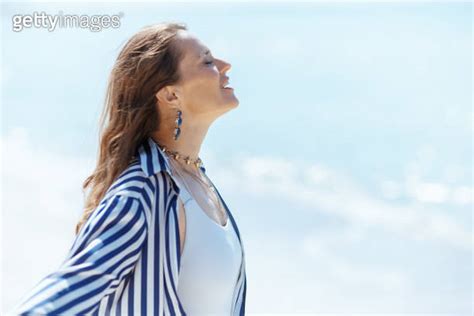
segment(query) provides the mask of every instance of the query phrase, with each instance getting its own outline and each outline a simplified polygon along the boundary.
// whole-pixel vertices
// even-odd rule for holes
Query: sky
[[[232,63],[228,75],[240,105],[213,123],[200,151],[207,173],[219,189],[238,224],[246,252],[247,288],[247,314],[258,315],[309,313],[375,314],[472,315],[472,284],[473,131],[472,92],[472,4],[468,2],[299,2],[239,2],[139,3],[105,2],[101,4],[45,3],[2,3],[1,24],[1,165],[2,315],[9,310],[29,289],[61,263],[74,239],[74,229],[83,207],[82,183],[94,168],[98,144],[98,120],[103,104],[108,75],[118,52],[126,40],[145,25],[166,21],[183,22],[216,56]],[[51,14],[95,14],[120,15],[121,27],[94,32],[87,29],[55,29],[27,28],[15,33],[12,28],[12,16],[36,11]]]

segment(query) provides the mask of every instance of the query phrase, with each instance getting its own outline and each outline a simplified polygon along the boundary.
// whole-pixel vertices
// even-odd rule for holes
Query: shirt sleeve
[[[129,276],[138,260],[146,238],[147,226],[143,205],[138,198],[124,195],[114,195],[100,204],[88,219],[77,236],[66,258],[56,271],[52,272],[38,283],[15,309],[15,315],[56,315],[60,314],[75,315],[81,315],[94,311],[99,305],[102,298],[113,292],[124,279]]]

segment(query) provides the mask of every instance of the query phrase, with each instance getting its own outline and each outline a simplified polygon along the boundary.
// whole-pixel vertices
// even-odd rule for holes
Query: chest
[[[183,241],[180,268],[180,273],[178,287],[178,292],[187,310],[192,314],[207,314],[228,315],[231,308],[242,260],[242,255],[239,240],[229,219],[226,225],[222,226],[208,218],[194,199],[189,199],[184,205],[185,210],[183,214],[186,221],[186,231]]]

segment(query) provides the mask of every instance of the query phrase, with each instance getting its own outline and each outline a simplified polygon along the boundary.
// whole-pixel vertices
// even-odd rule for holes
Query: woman
[[[211,123],[221,115],[237,107],[239,102],[231,88],[224,88],[230,79],[225,75],[231,65],[223,60],[213,57],[207,48],[180,23],[163,23],[143,28],[130,39],[119,54],[110,76],[104,111],[102,115],[99,159],[94,173],[85,180],[83,188],[90,188],[83,217],[76,227],[76,237],[67,257],[59,268],[36,285],[15,310],[17,314],[114,315],[245,315],[246,283],[244,251],[237,224],[218,191],[207,176],[205,168],[199,156],[201,145]]]

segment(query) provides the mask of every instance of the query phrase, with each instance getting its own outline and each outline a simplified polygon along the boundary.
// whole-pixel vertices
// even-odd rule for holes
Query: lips
[[[232,87],[227,87],[225,86],[229,84],[229,79],[227,78],[225,79],[228,79],[221,84],[221,88],[226,89],[226,88],[230,88]]]

